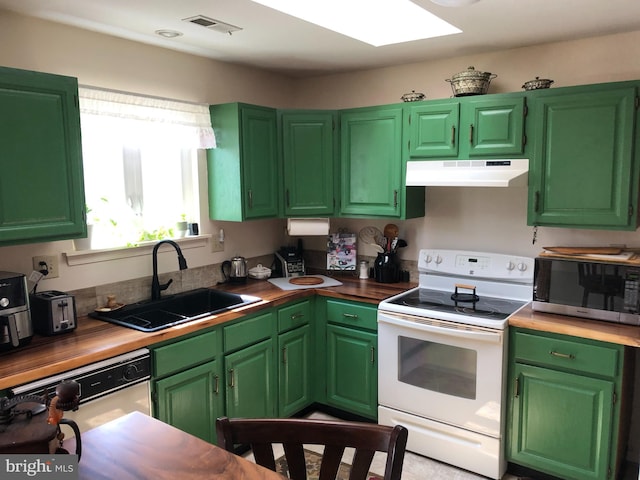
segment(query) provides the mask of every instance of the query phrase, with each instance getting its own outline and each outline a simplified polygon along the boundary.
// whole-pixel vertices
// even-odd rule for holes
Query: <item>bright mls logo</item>
[[[25,455],[15,454],[13,455],[0,455],[0,480],[10,479],[12,480],[31,479],[64,480],[78,480],[78,460],[77,455]]]

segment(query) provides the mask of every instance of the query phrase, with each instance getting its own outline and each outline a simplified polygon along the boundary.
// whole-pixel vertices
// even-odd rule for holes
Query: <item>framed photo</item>
[[[327,249],[327,270],[340,270],[355,271],[357,262],[356,249],[357,235],[352,233],[336,233],[328,236]]]

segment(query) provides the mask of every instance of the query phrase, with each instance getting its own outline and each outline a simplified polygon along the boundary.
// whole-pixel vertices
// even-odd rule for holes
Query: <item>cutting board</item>
[[[544,251],[539,255],[542,257],[564,258],[573,260],[594,261],[606,261],[614,263],[636,265],[640,264],[640,257],[636,251],[629,251],[614,247],[543,247]]]
[[[333,278],[322,275],[309,275],[311,276],[284,278],[269,278],[268,281],[283,290],[294,290],[301,289],[318,288],[339,286],[343,283]],[[311,281],[307,284],[303,281],[308,278],[311,279],[319,279],[323,281],[320,283],[311,283]],[[293,279],[299,280],[302,279],[304,284],[296,284],[289,281]]]

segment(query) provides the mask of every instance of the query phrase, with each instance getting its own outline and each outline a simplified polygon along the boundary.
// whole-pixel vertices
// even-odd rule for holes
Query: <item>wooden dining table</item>
[[[90,430],[81,434],[82,448],[78,469],[80,479],[92,480],[167,479],[176,480],[202,479],[287,480],[284,476],[263,467],[149,416],[137,412],[133,412]]]

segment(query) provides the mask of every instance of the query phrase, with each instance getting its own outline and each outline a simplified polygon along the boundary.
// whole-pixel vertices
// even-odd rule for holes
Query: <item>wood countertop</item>
[[[213,287],[228,291],[261,297],[262,301],[245,307],[155,332],[142,332],[83,316],[78,319],[78,328],[71,333],[48,337],[38,335],[26,346],[0,354],[0,390],[16,386],[60,373],[141,348],[149,346],[231,321],[267,308],[279,306],[291,301],[315,295],[368,303],[376,306],[381,300],[418,286],[414,283],[381,284],[371,279],[361,281],[352,275],[335,275],[344,285],[333,287],[284,291],[263,280],[250,280],[245,284],[226,284]],[[640,327],[609,323],[533,311],[529,305],[510,317],[509,325],[621,344],[640,348]]]
[[[585,338],[636,347],[640,347],[640,327],[586,319],[581,318],[535,311],[528,305],[509,318],[509,326],[526,328],[534,330],[543,331]]]
[[[318,295],[376,304],[385,298],[414,287],[416,283],[381,284],[370,279],[361,281],[352,275],[336,276],[344,285],[333,287],[284,291],[267,281],[249,279],[246,284],[219,285],[214,288],[261,297],[262,301],[248,306],[155,332],[142,332],[84,316],[78,317],[78,327],[72,332],[50,337],[36,335],[28,345],[0,354],[0,390],[12,387],[54,375],[118,355],[238,319],[245,315],[309,296]]]
[[[82,434],[82,453],[78,466],[79,479],[96,480],[106,480],[185,479],[189,480],[204,479],[285,480],[286,477],[155,419],[138,412],[134,412],[88,431]]]

